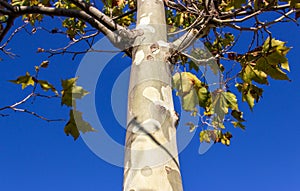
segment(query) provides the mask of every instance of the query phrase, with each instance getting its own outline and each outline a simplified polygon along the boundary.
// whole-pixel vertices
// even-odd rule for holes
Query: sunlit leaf
[[[182,108],[186,111],[194,111],[199,102],[198,100],[197,91],[196,93],[195,89],[191,89],[190,91],[182,96]]]
[[[33,78],[29,73],[30,72],[26,72],[26,75],[24,76],[20,76],[15,80],[8,80],[11,82],[16,84],[20,84],[22,85],[22,89],[23,89],[30,85],[33,86],[34,86],[35,82]]]
[[[199,105],[204,108],[208,107],[211,101],[210,98],[211,98],[210,93],[206,87],[200,87],[198,91],[198,93]]]
[[[76,99],[80,99],[89,93],[88,91],[84,90],[81,86],[77,86],[76,83],[76,82],[78,78],[69,78],[71,79],[63,80],[62,79],[61,84],[63,88],[63,89],[61,92],[62,96],[61,103],[63,105],[72,106],[72,105],[75,100]]]
[[[45,68],[47,68],[49,64],[49,62],[50,61],[47,60],[43,61],[40,65],[40,67]]]
[[[53,91],[56,95],[58,95],[58,91],[56,90],[54,86],[47,81],[43,80],[38,80],[38,82],[43,90],[48,91],[49,90]]]
[[[92,132],[96,132],[96,131],[88,122],[84,121],[82,117],[82,113],[78,111],[74,110],[70,110],[69,114],[70,118],[66,125],[65,126],[64,131],[68,137],[70,134],[74,139],[75,141],[79,136],[81,131],[83,133]]]
[[[236,86],[238,90],[242,93],[242,100],[247,102],[251,110],[253,109],[255,101],[257,103],[261,97],[263,92],[263,89],[259,88],[256,86],[252,84],[247,83],[243,83],[243,84],[238,83],[234,86]]]
[[[289,80],[288,76],[280,69],[278,65],[274,65],[268,62],[269,61],[265,58],[261,58],[257,60],[256,65],[257,66],[253,67],[259,71],[262,71],[274,79],[281,80]]]

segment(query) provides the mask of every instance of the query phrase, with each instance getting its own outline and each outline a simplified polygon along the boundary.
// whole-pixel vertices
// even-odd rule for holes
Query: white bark
[[[144,34],[136,39],[133,54],[128,101],[126,148],[124,179],[123,191],[183,191],[182,186],[177,155],[178,155],[176,141],[176,129],[174,125],[178,119],[175,113],[172,96],[170,67],[166,61],[170,53],[167,45],[167,41],[164,6],[162,0],[138,0],[137,28],[143,30]]]

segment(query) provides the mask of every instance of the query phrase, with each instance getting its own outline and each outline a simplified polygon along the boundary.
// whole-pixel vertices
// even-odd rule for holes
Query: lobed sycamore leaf
[[[82,113],[78,111],[74,110],[71,109],[69,113],[70,118],[64,128],[64,131],[67,136],[71,135],[74,139],[75,141],[79,136],[81,131],[83,133],[92,132],[96,132],[96,131],[88,122],[84,121],[82,117]]]
[[[269,84],[267,78],[267,74],[265,72],[261,71],[258,70],[254,68],[251,64],[247,64],[243,70],[242,71],[240,75],[244,82],[251,83],[252,80],[260,84]]]
[[[254,106],[254,102],[256,102],[256,104],[259,100],[261,96],[262,98],[263,89],[256,86],[252,84],[246,83],[240,84],[242,83],[238,83],[235,85],[239,91],[242,95],[242,101],[246,101],[248,104],[251,110],[252,110]]]
[[[62,96],[61,103],[63,105],[70,106],[74,103],[75,99],[80,99],[86,95],[90,93],[89,92],[85,90],[80,86],[78,86],[77,87],[76,82],[78,78],[71,78],[69,79],[60,81],[63,89],[61,92]]]
[[[182,73],[178,73],[174,74],[172,82],[173,84],[173,88],[177,89],[177,93],[180,97],[181,95],[182,103],[182,108],[187,111],[195,111],[196,107],[199,103],[199,97],[198,99],[197,89],[201,86],[201,82],[200,81],[196,76],[191,73],[187,72],[180,72]]]
[[[272,63],[268,62],[268,59],[263,57],[259,59],[258,59],[254,68],[258,70],[258,71],[262,71],[271,77],[271,78],[279,80],[289,80],[289,79],[286,73],[281,70],[278,65],[273,65]]]
[[[34,86],[35,82],[33,78],[29,73],[30,72],[26,72],[26,75],[24,76],[20,76],[15,80],[8,80],[11,82],[16,84],[20,84],[22,85],[22,89],[23,89],[30,85],[33,86]]]

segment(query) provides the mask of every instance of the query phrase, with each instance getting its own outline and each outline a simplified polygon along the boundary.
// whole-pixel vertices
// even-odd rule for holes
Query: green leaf
[[[213,103],[211,105],[211,110],[216,114],[213,119],[213,123],[216,127],[225,128],[223,123],[225,115],[228,113],[229,108],[231,108],[233,110],[238,110],[238,106],[236,97],[233,93],[229,92],[225,92],[222,90],[217,90],[213,99]]]
[[[210,135],[207,130],[202,130],[199,135],[200,139],[200,142],[204,142],[204,141],[208,143],[210,143],[211,140]]]
[[[182,104],[182,108],[187,111],[195,111],[197,104],[198,106],[199,101],[198,97],[197,90],[201,85],[200,81],[196,76],[191,73],[187,72],[184,72],[180,73],[175,73],[173,77],[172,83],[174,89],[177,89],[177,95],[181,96]]]
[[[182,96],[182,108],[186,111],[195,111],[196,107],[198,104],[199,103],[198,98],[197,91],[196,93],[195,89],[191,89],[188,93]]]
[[[274,38],[271,39],[271,41],[269,36],[265,41],[262,48],[263,48],[263,52],[268,52],[275,47],[275,48],[278,47],[284,47],[284,46],[286,43],[282,41],[278,40],[277,40]]]
[[[64,131],[68,137],[70,134],[74,139],[75,141],[79,136],[81,131],[83,133],[90,132],[96,132],[96,131],[88,122],[84,121],[82,117],[82,113],[78,111],[74,110],[70,110],[69,114],[70,118],[66,125],[65,124]]]
[[[289,79],[285,73],[277,66],[279,65],[274,65],[270,63],[269,63],[267,59],[262,57],[263,58],[258,59],[254,68],[259,71],[262,71],[270,76],[271,78],[279,80],[289,80]]]
[[[288,60],[286,56],[288,52],[289,52],[291,48],[284,45],[287,43],[273,38],[270,42],[270,38],[266,38],[268,39],[264,42],[263,48],[263,52],[267,53],[266,54],[265,57],[267,60],[269,64],[276,65],[280,64],[281,68],[286,70],[289,71],[289,67]]]
[[[29,73],[30,72],[26,72],[26,75],[24,76],[20,76],[15,80],[8,80],[11,82],[16,84],[20,84],[22,85],[22,89],[23,89],[30,85],[33,86],[34,86],[35,82],[33,78]]]
[[[236,97],[233,93],[229,92],[224,92],[222,93],[227,102],[226,101],[227,105],[225,105],[233,110],[238,110],[237,98]]]
[[[172,80],[172,84],[173,88],[177,90],[179,95],[181,96],[183,94],[188,92],[192,89],[193,85],[190,80],[186,77],[186,74],[182,72],[183,73],[175,73],[173,76]]]
[[[88,91],[84,90],[81,86],[77,86],[76,83],[76,82],[78,78],[69,78],[71,79],[63,80],[62,79],[61,84],[63,88],[63,89],[61,92],[62,96],[61,103],[63,105],[72,106],[73,102],[74,104],[75,99],[80,99],[89,93]]]
[[[243,84],[238,83],[234,86],[236,86],[238,90],[242,93],[242,100],[247,102],[251,110],[252,110],[254,106],[254,102],[256,102],[257,103],[262,95],[263,91],[263,89],[259,88],[256,86],[252,84],[247,83],[243,83]]]
[[[201,87],[200,89],[199,87],[198,93],[199,105],[204,108],[208,107],[211,101],[211,98],[210,93],[206,87]]]
[[[52,91],[57,95],[58,95],[58,91],[56,90],[54,86],[47,81],[43,80],[38,80],[38,84],[39,83],[41,88],[45,91],[51,90]]]
[[[240,122],[232,121],[234,122],[230,122],[232,123],[234,127],[238,127],[244,130],[245,130],[246,127]]]
[[[241,74],[241,78],[242,78],[244,82],[251,83],[252,80],[260,84],[268,84],[267,75],[267,74],[262,71],[257,71],[259,70],[254,69],[254,67],[249,64],[248,63],[242,71]]]
[[[227,101],[224,96],[223,93],[224,93],[223,90],[219,89],[212,94],[214,95],[212,99],[213,101],[211,105],[210,106],[210,111],[215,114],[212,119],[212,125],[217,128],[225,128],[224,123],[223,125],[225,115],[228,113],[228,106]]]

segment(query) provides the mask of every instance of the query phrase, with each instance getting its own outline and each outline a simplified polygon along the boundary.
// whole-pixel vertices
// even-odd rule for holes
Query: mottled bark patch
[[[153,13],[149,12],[151,13],[146,14],[142,14],[141,16],[140,23],[142,25],[146,25],[150,24],[151,19],[150,18]]]
[[[145,56],[144,51],[142,50],[138,50],[136,53],[134,60],[134,63],[137,65],[141,64],[141,63],[143,60]]]
[[[146,177],[151,176],[153,172],[152,173],[152,168],[148,167],[150,166],[146,166],[141,169],[141,174]]]

